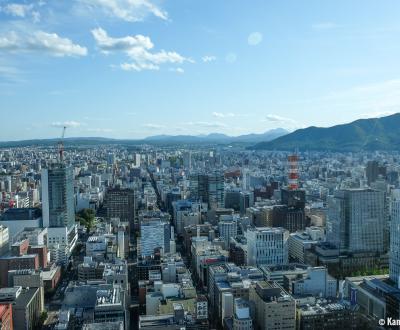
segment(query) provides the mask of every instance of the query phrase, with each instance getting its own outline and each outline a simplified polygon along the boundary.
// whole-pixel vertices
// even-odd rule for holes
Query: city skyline
[[[78,0],[71,3],[50,3],[43,1],[4,1],[0,3],[0,113],[3,118],[11,117],[20,124],[17,132],[11,125],[5,125],[0,132],[0,141],[59,137],[59,126],[68,125],[68,136],[98,136],[133,139],[162,134],[194,135],[218,132],[233,136],[250,133],[260,133],[279,127],[292,130],[313,125],[323,127],[350,122],[358,118],[375,117],[398,112],[400,103],[400,71],[396,65],[400,47],[397,41],[400,28],[396,14],[400,6],[399,2],[387,1],[378,5],[372,1],[337,1],[333,4],[314,1],[301,4],[292,1],[285,3],[256,1],[249,7],[238,2],[190,1],[180,4],[170,1],[100,0]]]

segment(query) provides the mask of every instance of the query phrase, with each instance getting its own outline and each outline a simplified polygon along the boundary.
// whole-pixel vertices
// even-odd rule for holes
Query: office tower
[[[281,201],[283,205],[274,207],[273,216],[273,226],[277,226],[282,227],[286,229],[290,232],[295,232],[299,230],[304,230],[309,224],[309,219],[305,215],[305,191],[298,189],[293,190],[287,189],[281,189]]]
[[[210,209],[223,208],[224,206],[224,176],[222,172],[216,172],[208,174],[194,174],[190,176],[190,195],[191,199],[202,202],[207,203]]]
[[[113,166],[115,163],[115,155],[112,153],[108,153],[107,158],[107,163],[109,166]]]
[[[169,222],[164,221],[160,219],[150,219],[152,220],[145,221],[140,224],[140,230],[141,234],[140,243],[140,247],[141,255],[145,257],[153,255],[155,249],[160,248],[163,250],[163,253],[168,253],[170,249],[170,226]]]
[[[379,165],[378,161],[368,161],[366,167],[366,176],[368,185],[376,181],[379,176],[379,175],[384,176],[386,176],[386,167],[384,166]]]
[[[298,189],[294,190],[285,189],[281,189],[281,198],[282,204],[286,205],[290,208],[303,209],[305,208],[305,203],[306,199],[305,195],[305,191],[303,190]]]
[[[2,225],[0,225],[0,255],[2,255],[6,253],[9,249],[9,229],[6,227]]]
[[[122,222],[127,222],[130,224],[134,224],[135,214],[135,193],[133,189],[124,189],[117,187],[115,188],[107,189],[106,197],[107,217],[108,219],[117,218]]]
[[[289,232],[283,228],[258,227],[248,228],[246,233],[247,245],[247,264],[252,266],[267,265],[275,265],[288,263],[288,244]]]
[[[183,153],[183,164],[185,168],[190,170],[192,167],[192,162],[191,151],[190,151]]]
[[[245,191],[247,192],[242,192],[240,193],[239,202],[239,206],[240,214],[243,215],[246,213],[246,209],[253,206],[254,204],[254,193],[249,191]]]
[[[213,209],[220,208],[224,207],[224,178],[223,173],[216,172],[209,175],[208,176],[208,203],[210,208]]]
[[[233,238],[237,236],[237,221],[235,218],[227,216],[228,217],[224,217],[220,216],[222,217],[218,224],[219,234],[221,238],[223,238],[225,245],[225,249],[228,250],[229,246],[230,238]]]
[[[398,190],[395,197],[394,195],[391,202],[391,206],[390,239],[390,256],[389,271],[391,280],[395,282],[399,287],[400,279],[400,193]]]
[[[385,207],[385,196],[384,192],[367,189],[347,189],[336,191],[334,195],[328,198],[327,237],[327,241],[337,247],[341,253],[372,252],[385,252],[384,232],[386,224]]]
[[[206,203],[208,203],[208,178],[206,174],[193,174],[191,175],[190,176],[190,198],[193,200],[200,201]]]
[[[72,168],[62,163],[52,164],[50,168],[42,170],[42,200],[43,226],[48,228],[48,245],[51,256],[51,260],[62,264],[66,264],[71,253],[77,241],[78,237],[75,222],[74,194],[73,179],[73,173]]]
[[[249,300],[253,302],[255,307],[255,317],[256,329],[265,329],[278,330],[283,329],[292,330],[296,329],[296,300],[274,281],[260,281],[250,287]]]
[[[72,167],[66,166],[63,164],[54,164],[52,167],[42,170],[42,201],[43,223],[43,227],[66,227],[69,229],[75,225],[74,193],[73,180],[73,172]]]
[[[247,190],[251,189],[250,188],[250,173],[248,168],[243,168],[242,173],[242,180],[241,185],[242,183],[242,189]]]
[[[235,210],[235,211],[239,211],[240,207],[240,203],[241,191],[238,189],[233,189],[225,192],[225,208],[231,208]]]
[[[141,165],[141,154],[136,153],[134,158],[135,164],[136,167],[140,167]]]

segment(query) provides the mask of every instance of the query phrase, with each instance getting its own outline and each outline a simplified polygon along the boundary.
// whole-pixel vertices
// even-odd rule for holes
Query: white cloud
[[[0,50],[15,52],[43,52],[53,56],[61,57],[66,56],[83,56],[87,55],[87,49],[77,44],[74,44],[70,39],[61,37],[54,33],[49,33],[42,31],[37,31],[29,32],[25,35],[12,31],[8,35],[0,38]]]
[[[11,82],[16,83],[21,82],[23,81],[22,76],[22,72],[18,69],[12,66],[4,65],[3,66],[0,62],[0,81],[3,80],[7,82]]]
[[[121,19],[125,21],[132,22],[142,21],[150,14],[164,20],[168,20],[168,15],[166,11],[161,9],[150,0],[77,0],[82,4],[91,9],[99,9],[108,15],[114,17]]]
[[[183,74],[185,72],[183,68],[179,67],[177,68],[170,68],[169,71],[178,73],[179,74]]]
[[[368,113],[364,113],[360,115],[360,118],[368,119],[369,118],[378,118],[386,116],[392,115],[400,111],[400,109],[397,109],[397,111],[380,111]]]
[[[141,48],[150,49],[154,47],[154,46],[149,37],[143,36],[144,35],[128,36],[119,38],[115,38],[109,37],[106,31],[101,28],[96,28],[91,31],[94,38],[96,42],[98,47],[104,52],[119,51],[129,51],[134,48]]]
[[[320,22],[312,25],[312,28],[316,30],[325,30],[337,28],[339,25],[335,24],[337,23],[329,22]]]
[[[32,14],[33,22],[36,23],[40,22],[41,16],[39,12],[37,11],[33,11]]]
[[[186,58],[175,52],[162,50],[158,52],[151,52],[154,46],[149,37],[141,35],[129,36],[118,38],[109,37],[106,31],[101,28],[92,29],[92,34],[100,50],[107,53],[121,51],[125,53],[132,62],[127,62],[120,65],[121,69],[128,71],[159,70],[161,64],[181,64],[185,62],[189,62],[193,63],[193,60]]]
[[[110,133],[114,131],[113,129],[109,128],[88,128],[87,130],[88,132],[99,133]]]
[[[166,127],[163,125],[151,123],[146,123],[148,124],[143,124],[142,127],[150,129],[160,129]]]
[[[51,126],[56,127],[63,127],[65,126],[71,128],[76,128],[82,126],[86,125],[85,124],[80,122],[74,121],[66,121],[62,122],[53,122],[51,125]]]
[[[27,5],[24,4],[10,3],[1,8],[2,11],[12,16],[24,18],[25,17],[31,12],[33,8],[33,4]]]
[[[215,117],[220,118],[224,118],[235,117],[235,114],[233,113],[224,113],[218,112],[214,112],[211,114]]]
[[[215,60],[217,59],[216,56],[211,55],[207,55],[202,57],[202,61],[206,63],[209,62],[217,61]]]
[[[209,122],[201,121],[198,121],[194,122],[187,122],[182,124],[185,126],[192,126],[206,128],[226,128],[227,126],[226,124],[219,122]]]
[[[231,52],[232,53],[228,53],[225,58],[226,62],[230,63],[231,64],[235,62],[236,62],[237,58],[237,55],[236,54]]]
[[[284,117],[277,115],[271,114],[267,114],[265,118],[265,121],[271,122],[282,123],[295,123],[295,121],[293,119]]]
[[[257,45],[261,43],[263,39],[263,37],[262,33],[258,32],[254,32],[250,34],[249,33],[248,40],[248,44],[252,46],[253,46]]]
[[[24,18],[30,16],[32,17],[34,23],[36,23],[40,21],[40,14],[37,10],[33,10],[35,9],[35,5],[33,4],[28,4],[10,3],[2,7],[0,7],[0,11],[1,11],[11,16],[20,18]]]

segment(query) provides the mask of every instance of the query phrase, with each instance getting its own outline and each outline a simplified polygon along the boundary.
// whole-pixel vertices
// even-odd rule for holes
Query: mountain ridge
[[[262,141],[268,141],[288,133],[290,132],[282,128],[275,128],[262,133],[254,133],[237,136],[230,136],[220,133],[212,133],[205,135],[164,135],[166,134],[150,136],[142,139],[120,139],[101,137],[65,137],[64,140],[67,143],[85,143],[89,144],[108,143],[116,144],[121,143],[126,143],[130,144],[137,143],[202,143],[210,142],[223,143],[243,142],[248,143],[254,143]],[[59,138],[49,138],[47,139],[33,139],[9,141],[0,141],[0,147],[10,147],[36,145],[49,145],[56,144],[59,140]]]
[[[248,148],[254,150],[294,150],[294,149],[315,151],[322,150],[338,151],[377,150],[398,150],[400,147],[400,112],[392,115],[377,118],[359,119],[346,124],[335,125],[331,127],[320,127],[312,126],[297,130],[284,136],[279,137],[273,140],[260,142]]]

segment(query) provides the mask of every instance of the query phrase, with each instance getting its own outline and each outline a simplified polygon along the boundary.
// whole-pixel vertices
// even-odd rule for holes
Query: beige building
[[[269,281],[260,281],[250,287],[250,301],[254,302],[255,306],[255,329],[272,330],[291,330],[296,328],[296,303],[293,297],[286,292],[281,286],[275,282]]]

